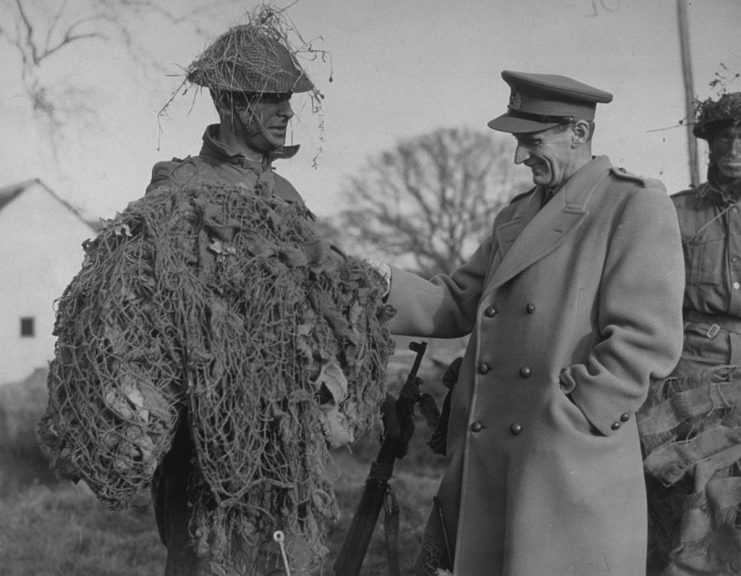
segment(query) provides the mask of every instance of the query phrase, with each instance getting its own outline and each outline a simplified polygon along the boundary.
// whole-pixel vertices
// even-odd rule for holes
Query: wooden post
[[[697,186],[700,182],[697,140],[692,132],[692,123],[694,119],[695,109],[694,102],[695,98],[690,48],[686,0],[677,0],[677,7],[684,88],[686,119],[687,145],[689,160],[690,179],[692,186]]]

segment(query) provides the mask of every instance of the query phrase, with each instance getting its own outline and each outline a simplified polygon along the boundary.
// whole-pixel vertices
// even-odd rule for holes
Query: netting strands
[[[153,442],[151,472],[170,445],[178,417],[187,417],[196,451],[200,490],[191,528],[202,551],[210,556],[215,573],[259,574],[261,557],[276,528],[303,538],[316,561],[325,554],[323,520],[337,516],[337,504],[326,469],[331,445],[349,440],[376,422],[385,391],[385,364],[393,348],[385,324],[389,311],[381,301],[382,279],[362,261],[339,256],[317,238],[306,208],[237,188],[211,186],[178,190],[160,189],[128,207],[87,246],[86,264],[60,301],[57,320],[58,350],[65,350],[70,362],[55,359],[49,381],[50,405],[40,430],[55,463],[67,462],[100,496],[111,481],[127,484],[132,480],[98,458],[80,458],[108,434],[126,435],[132,423],[113,414],[102,391],[109,388],[124,394],[130,410],[139,408],[121,390],[121,374],[135,366],[140,379],[168,400],[170,420]],[[77,417],[81,405],[99,420],[105,414],[109,430],[88,431],[90,419]],[[117,501],[111,494],[107,502],[124,506],[130,493],[122,493]],[[111,361],[114,336],[122,351]],[[137,486],[151,482],[151,474],[136,479]],[[132,359],[139,347],[150,354]]]
[[[654,384],[647,400],[638,416],[645,470],[649,481],[649,495],[653,499],[649,521],[652,526],[653,544],[664,559],[681,550],[684,562],[694,562],[720,576],[738,574],[741,569],[741,429],[741,366],[728,365],[710,369],[681,377],[671,377]]]
[[[110,225],[96,241],[85,243],[86,259],[81,270],[57,303],[55,359],[50,363],[48,407],[38,429],[42,446],[50,459],[52,468],[64,479],[85,481],[102,501],[114,509],[124,508],[138,493],[147,489],[158,463],[170,447],[180,407],[184,400],[180,351],[173,346],[177,340],[170,318],[177,315],[178,302],[169,298],[158,286],[158,282],[169,282],[166,276],[156,279],[155,266],[159,265],[152,247],[144,237],[132,238],[125,222]]]
[[[249,101],[252,95],[267,93],[310,93],[313,112],[320,113],[323,95],[314,84],[303,67],[301,61],[313,61],[318,58],[325,63],[330,57],[329,53],[306,41],[285,14],[286,10],[265,4],[260,4],[247,14],[247,23],[233,26],[202,51],[184,70],[184,79],[160,111],[160,116],[165,113],[169,105],[179,93],[185,94],[190,87],[207,88],[213,93],[234,95],[241,94]],[[328,80],[332,81],[332,72]]]

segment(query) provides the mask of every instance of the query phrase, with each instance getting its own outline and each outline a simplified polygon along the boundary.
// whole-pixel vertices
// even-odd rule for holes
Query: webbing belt
[[[684,321],[689,322],[708,325],[708,337],[712,339],[717,334],[719,329],[723,329],[734,333],[741,334],[741,320],[723,315],[706,314],[693,310],[684,313]]]

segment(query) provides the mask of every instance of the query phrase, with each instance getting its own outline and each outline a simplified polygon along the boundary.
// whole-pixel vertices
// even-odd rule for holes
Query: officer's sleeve
[[[492,239],[489,238],[481,244],[472,257],[452,274],[435,276],[429,281],[394,266],[391,271],[390,291],[387,301],[397,310],[389,325],[392,333],[411,336],[449,338],[463,336],[471,332],[476,319],[476,314],[492,253]]]
[[[613,223],[609,247],[602,278],[598,309],[599,339],[589,353],[585,363],[566,367],[561,374],[561,383],[570,393],[570,397],[597,429],[605,435],[614,434],[627,422],[632,420],[646,397],[650,381],[668,376],[680,358],[683,337],[682,304],[684,285],[684,267],[679,228],[674,208],[662,185],[657,182],[645,189],[635,191]]]

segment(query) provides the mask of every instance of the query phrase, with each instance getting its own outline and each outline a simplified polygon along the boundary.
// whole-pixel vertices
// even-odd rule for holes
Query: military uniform
[[[392,332],[417,336],[452,337],[471,334],[452,397],[447,441],[449,464],[437,494],[444,522],[436,512],[430,515],[418,564],[419,574],[433,574],[442,564],[460,576],[592,576],[603,573],[618,576],[637,576],[645,571],[646,521],[645,491],[635,414],[647,395],[650,379],[666,377],[677,362],[681,345],[681,301],[684,281],[679,229],[663,184],[615,169],[606,156],[595,156],[554,191],[540,186],[518,197],[496,217],[491,234],[466,263],[450,275],[426,280],[393,268],[389,302],[399,310],[391,322]],[[518,133],[541,130],[579,118],[592,120],[595,102],[608,100],[606,93],[558,76],[509,74],[514,83],[509,113],[489,126]]]
[[[267,196],[276,196],[290,202],[304,204],[303,199],[290,182],[275,172],[271,162],[276,159],[288,159],[297,153],[298,146],[282,147],[260,162],[249,159],[237,151],[231,149],[218,140],[219,126],[215,124],[207,127],[203,135],[203,145],[198,155],[181,159],[175,158],[170,161],[159,162],[153,167],[151,181],[147,188],[148,193],[161,186],[177,187],[186,185],[191,186],[202,183],[214,185],[236,185],[251,191],[258,191]]]
[[[303,200],[291,183],[273,170],[273,160],[293,157],[299,146],[284,146],[281,137],[271,136],[256,109],[269,110],[273,117],[290,118],[293,114],[288,103],[292,94],[314,90],[313,84],[290,51],[278,26],[276,14],[266,7],[267,13],[260,13],[247,24],[235,26],[215,40],[186,70],[186,81],[210,91],[223,124],[206,127],[200,152],[195,156],[156,163],[147,193],[164,189],[176,192],[180,187],[223,186],[243,188],[247,193],[280,198],[286,202],[303,204]],[[198,481],[193,442],[184,416],[170,450],[157,470],[152,488],[156,520],[162,541],[168,549],[165,576],[210,576],[215,573],[214,560],[207,549],[196,550],[198,535],[192,533],[193,503],[209,493],[209,488]],[[307,576],[313,559],[306,541],[300,535],[286,534],[285,544],[293,574]],[[271,550],[261,550],[260,564],[276,568],[271,574],[285,574],[277,543]],[[255,566],[223,568],[233,559],[218,559],[218,574],[227,570],[251,575],[259,573]],[[228,146],[222,138],[224,131],[229,133],[235,147]]]
[[[728,364],[741,364],[741,220],[739,199],[707,182],[699,187],[681,192],[672,197],[681,227],[686,266],[686,286],[684,300],[685,334],[684,350],[677,371],[683,373],[696,372],[710,367]]]
[[[651,576],[728,576],[741,573],[741,410],[741,236],[741,180],[737,166],[741,163],[741,145],[732,143],[741,139],[741,135],[727,134],[730,144],[722,144],[722,151],[712,137],[727,128],[741,125],[741,93],[731,93],[714,102],[710,100],[702,103],[694,134],[711,142],[711,158],[707,182],[672,196],[680,225],[686,270],[686,287],[684,297],[684,344],[681,358],[670,378],[653,383],[647,402],[638,415],[647,481],[649,509],[649,550],[648,571]]]

